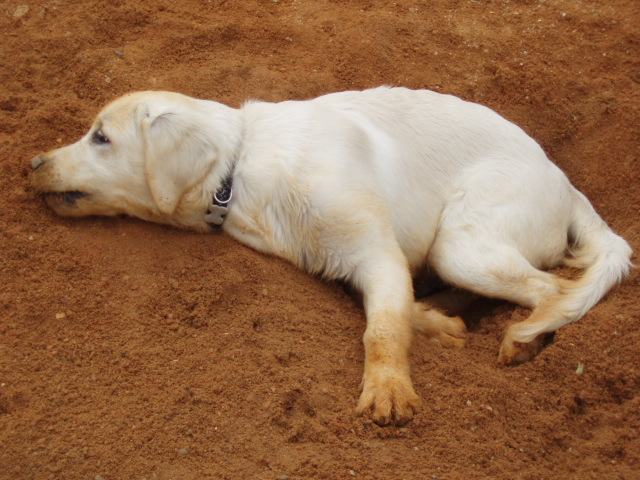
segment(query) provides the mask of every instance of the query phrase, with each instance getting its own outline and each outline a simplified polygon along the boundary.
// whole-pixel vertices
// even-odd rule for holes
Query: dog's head
[[[203,218],[213,190],[227,170],[239,146],[238,111],[217,103],[193,99],[179,94],[166,92],[138,92],[121,97],[105,107],[95,120],[88,133],[76,143],[37,156],[31,162],[34,186],[42,193],[48,205],[58,214],[67,216],[108,215],[125,214],[156,222],[200,228],[207,228]]]

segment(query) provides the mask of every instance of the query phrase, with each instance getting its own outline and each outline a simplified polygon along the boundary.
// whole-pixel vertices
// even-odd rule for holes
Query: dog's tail
[[[568,233],[572,245],[568,255],[564,261],[566,265],[584,270],[582,276],[576,280],[568,283],[564,290],[566,302],[564,312],[569,321],[576,321],[602,299],[609,290],[627,276],[632,266],[630,259],[632,251],[628,244],[624,239],[612,232],[605,222],[601,219],[584,195],[574,189],[575,196],[573,221]]]
[[[577,280],[556,279],[560,290],[559,294],[550,296],[537,307],[529,319],[514,324],[508,329],[507,338],[522,343],[532,342],[540,334],[552,332],[567,324],[578,320],[603,298],[609,290],[627,276],[632,266],[630,259],[632,250],[625,240],[614,233],[598,215],[585,197],[575,189],[573,218],[568,233],[571,247],[563,263],[568,266],[585,270]]]

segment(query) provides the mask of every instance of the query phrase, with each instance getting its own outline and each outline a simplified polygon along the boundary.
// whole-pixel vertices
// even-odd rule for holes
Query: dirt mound
[[[576,324],[563,328],[535,361],[511,369],[495,362],[503,328],[526,315],[526,310],[501,302],[479,301],[465,317],[472,335],[466,348],[458,351],[439,349],[417,336],[411,353],[412,377],[426,407],[407,428],[380,428],[354,415],[363,363],[364,316],[359,305],[338,285],[324,283],[277,259],[264,257],[224,236],[195,234],[123,218],[62,219],[53,215],[30,187],[28,160],[37,153],[74,141],[85,132],[101,105],[130,90],[167,89],[236,106],[249,97],[275,101],[387,84],[432,89],[486,104],[518,124],[535,138],[616,231],[640,251],[640,33],[640,10],[636,0],[609,2],[558,0],[344,2],[288,0],[215,1],[120,1],[70,2],[43,0],[26,4],[9,1],[0,5],[0,183],[3,193],[0,204],[0,479],[301,479],[305,478],[440,479],[638,478],[640,467],[639,283],[637,272]]]

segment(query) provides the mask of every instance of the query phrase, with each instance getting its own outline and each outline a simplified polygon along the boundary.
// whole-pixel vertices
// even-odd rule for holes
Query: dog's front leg
[[[421,401],[414,391],[410,377],[408,353],[412,335],[411,317],[414,300],[411,280],[405,257],[399,252],[389,255],[388,250],[382,255],[376,255],[370,264],[359,267],[355,279],[362,291],[367,320],[367,328],[364,336],[365,356],[365,363],[361,395],[357,409],[358,414],[369,414],[375,423],[382,426],[390,424],[403,425],[410,421],[419,408]]]

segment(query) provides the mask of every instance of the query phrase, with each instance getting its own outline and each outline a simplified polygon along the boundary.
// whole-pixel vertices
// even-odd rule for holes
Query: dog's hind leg
[[[545,322],[546,325],[554,326],[543,312],[548,312],[562,291],[564,280],[535,268],[514,247],[496,242],[494,238],[470,231],[450,232],[441,230],[442,237],[437,238],[432,247],[429,257],[430,264],[446,282],[486,297],[504,299],[535,310],[530,319],[512,326],[513,330],[509,329],[499,356],[501,362],[508,363],[524,361],[532,358],[538,352],[542,345],[543,334],[554,331],[566,322],[557,322],[558,326],[554,328],[544,328],[536,335],[525,337],[520,336],[516,327],[533,322]]]
[[[567,264],[584,268],[581,276],[575,280],[567,280],[556,278],[556,282],[559,286],[559,293],[542,298],[530,317],[523,321],[512,325],[508,328],[500,350],[500,360],[504,363],[515,363],[526,360],[532,356],[529,346],[539,341],[544,334],[555,331],[565,325],[579,319],[606,294],[608,290],[626,276],[631,266],[630,260],[631,250],[628,244],[620,237],[614,234],[596,215],[592,207],[585,202],[580,207],[586,209],[596,227],[584,228],[589,223],[583,221],[572,227],[576,230],[583,228],[574,251],[574,258],[564,260]]]
[[[597,214],[584,196],[571,187],[566,180],[555,183],[554,194],[535,199],[522,183],[514,181],[496,195],[487,188],[479,188],[470,182],[447,206],[442,215],[439,229],[429,254],[428,263],[443,280],[457,286],[485,296],[505,299],[533,309],[530,318],[509,327],[500,350],[499,360],[504,363],[515,363],[531,359],[542,345],[543,336],[579,319],[629,273],[631,250],[625,240],[613,233]],[[562,263],[585,270],[577,280],[566,280],[535,268],[552,268]],[[548,176],[544,178],[549,188],[553,187],[554,177]],[[573,258],[565,258],[570,238]],[[512,190],[517,187],[524,189],[520,197]],[[492,184],[483,181],[479,185],[500,185],[497,180]],[[513,195],[513,201],[509,203],[506,194]],[[482,171],[474,178],[482,180]]]
[[[508,327],[501,345],[498,358],[501,363],[508,364],[516,364],[531,360],[538,352],[544,343],[544,335],[553,332],[572,321],[571,316],[563,307],[565,297],[560,294],[543,298],[540,304],[535,308],[530,316],[523,321],[513,324]]]
[[[535,268],[513,247],[500,243],[494,239],[484,237],[481,233],[465,232],[456,233],[442,232],[435,241],[429,254],[429,262],[438,273],[447,283],[487,297],[504,299],[530,308],[537,307],[543,298],[560,293],[560,279],[553,275]]]

